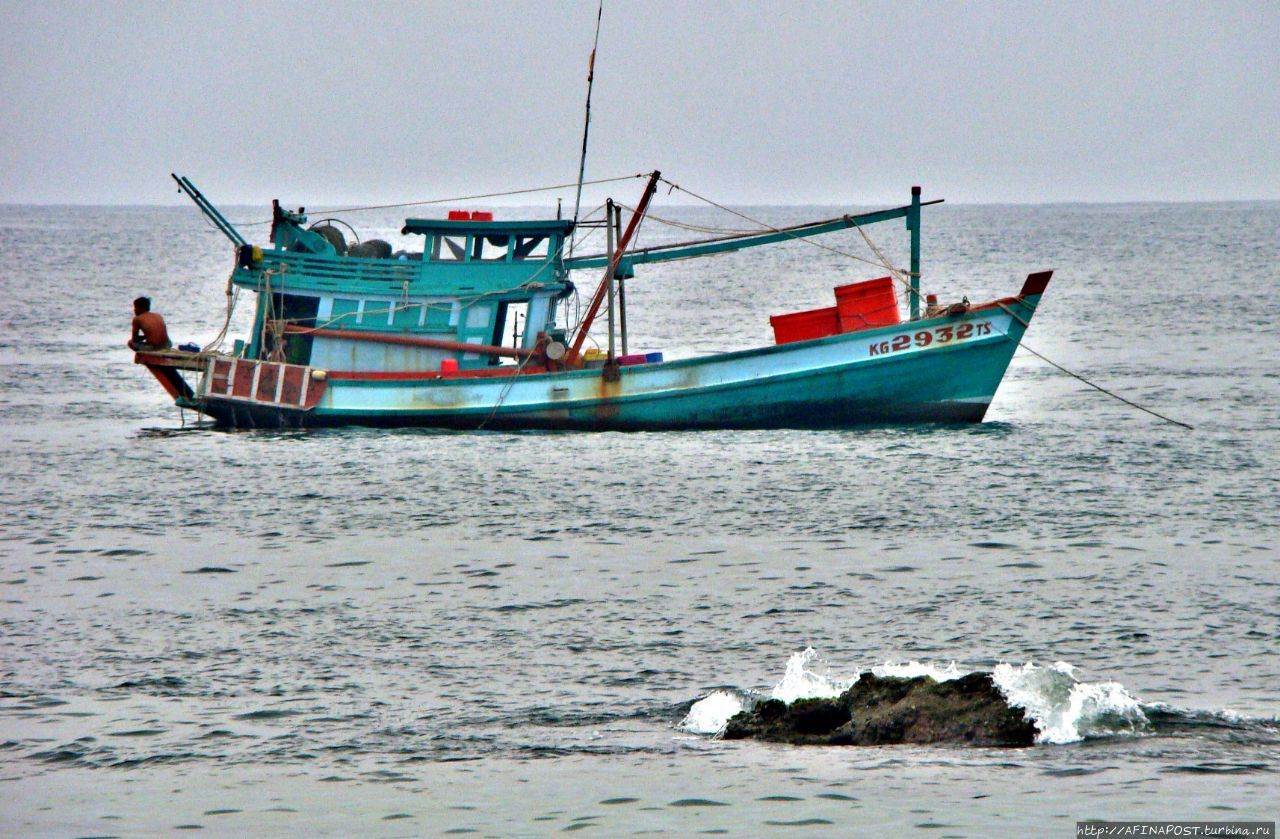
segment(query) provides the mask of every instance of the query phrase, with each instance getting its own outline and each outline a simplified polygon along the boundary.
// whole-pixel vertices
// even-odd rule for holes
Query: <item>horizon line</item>
[[[945,203],[954,206],[1012,206],[1025,207],[1048,206],[1110,206],[1178,204],[1237,204],[1280,203],[1280,198],[1256,198],[1171,199],[1124,199],[1106,200],[1072,199],[1040,201],[962,201],[945,199]],[[118,203],[53,201],[45,202],[0,201],[0,208],[10,208],[151,209],[188,207],[199,209],[188,202],[122,202]],[[722,202],[731,207],[836,207],[842,206],[865,207],[887,205],[893,202],[828,201],[824,202]],[[406,202],[402,207],[388,207],[381,205],[345,208],[344,212],[367,212],[380,209],[410,209],[414,206],[438,205],[443,211],[445,205],[433,200],[421,202]],[[459,204],[509,208],[526,208],[540,206],[533,203],[487,203],[476,201],[460,201]],[[709,205],[696,202],[663,203],[664,207],[690,208],[703,208]],[[333,212],[333,206],[352,202],[333,202],[333,205],[321,203],[307,205],[317,212]],[[228,202],[217,205],[223,207],[270,207],[270,204]]]

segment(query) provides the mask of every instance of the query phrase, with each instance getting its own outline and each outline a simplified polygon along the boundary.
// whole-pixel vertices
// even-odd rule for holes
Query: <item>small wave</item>
[[[1225,736],[1242,735],[1255,742],[1280,745],[1280,718],[1251,716],[1229,709],[1216,711],[1182,709],[1163,703],[1143,704],[1143,710],[1153,729],[1163,734],[1212,734],[1220,731]]]
[[[577,598],[562,598],[544,602],[540,602],[509,604],[494,607],[494,611],[501,612],[520,612],[547,609],[556,609],[579,605],[587,601]]]
[[[300,715],[301,711],[285,709],[263,709],[234,715],[233,719],[250,721],[257,720],[271,720]]]
[[[830,678],[830,665],[811,647],[807,647],[804,651],[792,654],[788,660],[783,678],[772,690],[771,696],[788,704],[800,699],[837,697],[851,686],[857,677],[847,681]]]
[[[717,690],[700,700],[695,702],[679,725],[682,730],[697,734],[708,735],[717,735],[723,731],[729,719],[747,708],[748,703],[742,695],[726,690]]]
[[[1149,722],[1139,702],[1117,682],[1088,683],[1077,680],[1072,666],[1063,661],[1041,668],[1033,663],[1016,666],[1008,664],[997,665],[992,674],[995,682],[1011,704],[1022,708],[1034,721],[1039,732],[1037,743],[1071,743],[1090,737],[1138,733],[1148,728]]]
[[[1274,768],[1267,764],[1255,762],[1244,763],[1222,762],[1206,762],[1204,763],[1169,767],[1161,771],[1169,773],[1202,774],[1250,774],[1275,772]]]
[[[115,689],[140,689],[163,693],[168,693],[185,688],[187,684],[186,680],[178,676],[167,675],[169,676],[143,677],[127,680],[115,685]]]

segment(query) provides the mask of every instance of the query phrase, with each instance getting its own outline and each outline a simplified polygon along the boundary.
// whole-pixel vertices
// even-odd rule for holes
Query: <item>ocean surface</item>
[[[149,293],[176,341],[208,342],[223,325],[232,247],[191,208],[0,207],[0,835],[18,836],[325,835],[788,835],[1073,836],[1077,819],[1275,820],[1280,812],[1280,204],[1272,203],[927,207],[924,222],[924,286],[947,301],[1012,295],[1030,270],[1056,269],[1025,343],[1121,395],[1195,427],[1188,431],[1121,404],[1020,350],[983,424],[811,432],[526,433],[406,431],[222,432],[180,413],[125,347],[133,297]],[[892,673],[995,671],[1003,688],[1038,721],[1040,743],[1024,750],[961,747],[803,748],[716,739],[726,714],[762,695],[822,695],[869,670]],[[680,357],[770,343],[768,315],[829,304],[831,286],[881,275],[852,231],[802,243],[640,269],[628,286],[630,349]],[[746,228],[744,219],[658,201],[654,214],[689,226]],[[850,208],[749,207],[743,212],[776,225],[835,215]],[[395,211],[344,215],[359,231],[401,243]],[[905,231],[894,223],[868,229],[887,256],[905,263]],[[250,239],[266,238],[262,206],[227,210]],[[648,221],[640,245],[701,235]],[[242,296],[230,334],[244,335],[253,295]]]

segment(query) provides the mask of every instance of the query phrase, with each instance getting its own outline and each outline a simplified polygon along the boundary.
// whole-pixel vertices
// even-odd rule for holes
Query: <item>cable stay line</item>
[[[388,204],[355,206],[340,208],[322,208],[323,212],[329,214],[347,213],[376,210],[435,205],[552,191],[578,187],[578,181],[570,183],[489,193],[468,195]],[[595,185],[633,180],[648,177],[648,173],[639,173],[632,175],[622,176],[584,181],[583,185]],[[250,222],[236,222],[241,226],[253,226],[270,224],[271,220]]]

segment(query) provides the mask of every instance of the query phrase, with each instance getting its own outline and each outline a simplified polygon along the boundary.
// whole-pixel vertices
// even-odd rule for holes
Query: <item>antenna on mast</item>
[[[583,137],[573,219],[575,227],[578,221],[580,209],[581,196],[585,173],[585,163],[587,152],[590,121],[591,97],[594,74],[594,66],[602,16],[603,0],[599,1],[596,29],[589,63]],[[569,256],[573,255],[573,238],[570,238]]]

